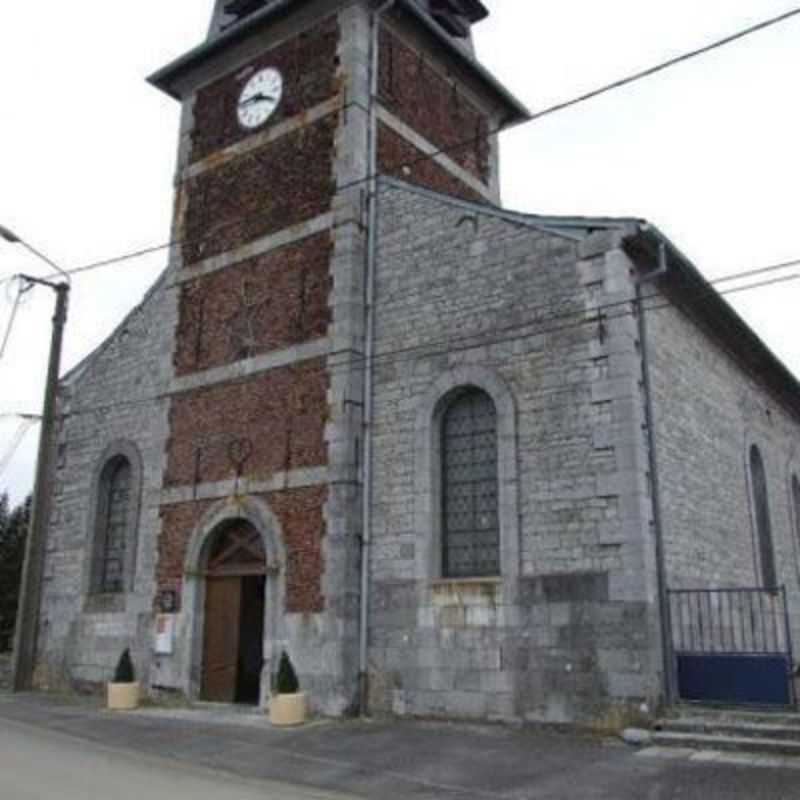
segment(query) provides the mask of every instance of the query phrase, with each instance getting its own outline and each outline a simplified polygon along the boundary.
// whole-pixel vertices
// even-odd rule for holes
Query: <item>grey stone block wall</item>
[[[659,688],[655,587],[635,322],[629,320],[594,321],[591,308],[631,292],[629,264],[618,249],[619,236],[602,234],[584,239],[547,232],[395,183],[382,184],[377,284],[372,587],[370,597],[370,663],[373,710],[384,712],[558,721],[598,719],[656,700]],[[435,460],[419,461],[419,450],[432,444],[420,430],[431,407],[431,386],[473,383],[498,398],[500,385],[511,398],[511,410],[499,407],[503,573],[499,580],[443,581],[436,567],[436,523]],[[503,434],[503,415],[514,414],[513,437]]]
[[[176,315],[176,293],[168,287],[170,272],[165,274],[101,349],[62,382],[59,403],[60,423],[52,516],[47,537],[40,628],[37,683],[48,688],[100,683],[108,680],[123,649],[130,647],[141,678],[146,682],[150,661],[152,608],[165,440],[167,433],[166,402],[158,397],[165,392],[171,373],[171,344]],[[96,499],[93,495],[95,478],[109,446],[123,440],[137,449],[143,467],[131,591],[105,604],[94,604],[90,595],[91,557],[95,532]]]
[[[752,444],[759,446],[765,465],[778,582],[787,586],[795,643],[800,635],[800,551],[792,508],[790,488],[791,475],[800,473],[800,408],[789,409],[733,357],[735,350],[703,328],[681,309],[680,298],[668,300],[658,292],[648,303],[649,352],[652,365],[655,425],[665,533],[667,572],[670,585],[677,588],[761,586],[749,481],[748,452]],[[657,292],[651,285],[644,294]]]
[[[11,655],[7,653],[0,654],[0,692],[10,691],[12,683],[12,662]]]

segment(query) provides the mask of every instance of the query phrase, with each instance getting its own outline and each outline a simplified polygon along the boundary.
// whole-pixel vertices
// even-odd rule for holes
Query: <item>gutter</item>
[[[674,666],[671,618],[670,614],[664,539],[663,519],[658,464],[650,364],[648,349],[648,331],[646,315],[642,294],[642,285],[668,275],[668,267],[666,243],[662,240],[659,244],[657,268],[637,280],[635,285],[638,327],[641,351],[648,447],[648,462],[651,485],[657,580],[664,688],[666,703],[671,706],[676,700],[676,679]]]
[[[373,372],[375,333],[375,277],[377,261],[377,228],[378,208],[377,177],[379,46],[380,19],[398,0],[386,0],[371,14],[370,49],[368,144],[368,237],[365,270],[365,337],[363,425],[361,566],[359,645],[359,673],[358,682],[360,715],[365,716],[368,710],[369,691],[368,670],[368,637],[370,572],[372,533],[372,469],[373,443],[372,439],[374,398],[373,394]]]
[[[777,395],[791,414],[800,420],[800,381],[783,362],[760,338],[752,328],[702,274],[696,266],[655,226],[642,220],[635,235],[625,238],[624,247],[634,261],[650,263],[657,259],[662,248],[670,267],[670,285],[685,295],[685,302],[676,303],[677,307],[692,315],[697,322],[705,326],[708,333],[723,340],[725,349],[744,371],[751,373]]]

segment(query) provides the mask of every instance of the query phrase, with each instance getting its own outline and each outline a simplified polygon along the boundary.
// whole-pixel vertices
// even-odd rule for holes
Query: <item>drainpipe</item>
[[[660,625],[661,629],[665,698],[668,705],[672,705],[676,700],[674,665],[672,655],[672,633],[667,586],[663,525],[656,445],[650,364],[648,350],[648,330],[645,310],[642,300],[642,285],[667,274],[668,268],[665,242],[660,240],[658,268],[636,280],[636,300],[638,311],[639,336],[641,344],[643,379],[648,446],[648,456],[653,504],[653,520],[654,526]]]
[[[372,459],[373,385],[375,273],[377,257],[377,179],[378,159],[377,155],[378,133],[377,123],[379,76],[379,38],[381,17],[395,4],[396,0],[385,0],[371,15],[370,45],[368,135],[368,235],[365,274],[365,332],[362,481],[362,533],[359,646],[359,709],[362,716],[368,711],[368,632],[369,610],[369,574],[371,549]]]

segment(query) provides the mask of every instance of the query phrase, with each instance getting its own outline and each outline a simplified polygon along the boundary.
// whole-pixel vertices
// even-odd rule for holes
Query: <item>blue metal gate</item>
[[[793,656],[785,587],[772,589],[754,588],[719,589],[668,589],[670,617],[679,697],[683,701],[745,705],[794,707]]]

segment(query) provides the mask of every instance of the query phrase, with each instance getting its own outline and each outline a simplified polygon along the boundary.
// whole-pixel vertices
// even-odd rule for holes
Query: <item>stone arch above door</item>
[[[206,577],[243,576],[247,575],[262,576],[267,574],[267,562],[261,533],[247,520],[236,519],[218,526],[215,533],[209,536],[203,559]]]
[[[258,498],[246,497],[221,502],[214,505],[205,513],[196,526],[189,540],[184,561],[184,571],[186,575],[196,574],[204,569],[208,544],[215,533],[225,524],[240,520],[248,521],[261,535],[268,571],[284,574],[285,554],[280,524],[266,503]]]

